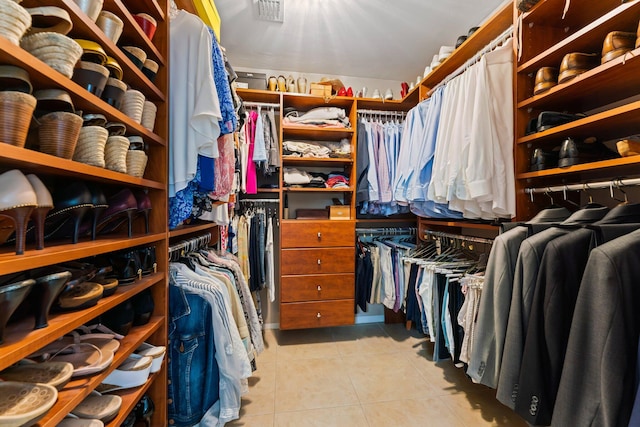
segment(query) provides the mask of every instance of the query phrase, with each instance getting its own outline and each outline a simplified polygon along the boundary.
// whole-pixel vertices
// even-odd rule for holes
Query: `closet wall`
[[[114,295],[100,300],[95,306],[82,310],[50,315],[48,327],[33,330],[33,317],[9,324],[0,348],[0,371],[78,327],[92,321],[108,310],[130,299],[145,289],[151,289],[155,306],[152,318],[146,325],[133,328],[122,341],[111,365],[102,373],[70,381],[59,393],[57,402],[39,422],[38,426],[55,426],[94,389],[144,341],[166,346],[167,328],[167,227],[167,114],[168,0],[128,2],[130,9],[118,0],[105,0],[103,8],[119,16],[125,24],[122,40],[142,48],[161,66],[154,83],[122,52],[72,0],[24,0],[21,5],[28,8],[46,5],[60,7],[68,12],[74,25],[69,37],[94,40],[123,67],[123,81],[141,92],[158,107],[155,130],[151,131],[56,71],[21,48],[0,37],[0,63],[19,66],[28,72],[34,90],[56,88],[69,93],[77,110],[105,115],[108,121],[124,123],[127,136],[140,136],[148,146],[149,161],[143,178],[136,177],[0,142],[0,171],[18,168],[24,173],[33,173],[44,179],[56,178],[58,185],[66,186],[78,181],[95,184],[106,192],[112,192],[125,188],[148,191],[152,204],[149,233],[145,233],[143,223],[135,221],[133,237],[128,238],[126,232],[100,236],[94,241],[87,238],[74,245],[68,240],[46,241],[44,250],[36,250],[33,244],[28,244],[24,255],[16,255],[12,245],[0,247],[0,276],[133,248],[154,246],[157,259],[157,272],[138,280],[127,286],[120,286]],[[150,424],[156,426],[166,425],[166,371],[164,367],[157,373],[152,375],[144,386],[119,392],[123,402],[119,413],[109,426],[119,426],[145,393],[150,394],[157,408]],[[131,15],[141,12],[148,13],[157,20],[158,26],[152,42],[140,29]]]

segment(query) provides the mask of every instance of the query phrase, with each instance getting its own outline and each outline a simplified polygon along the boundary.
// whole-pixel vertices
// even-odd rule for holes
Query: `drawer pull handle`
[[[319,265],[321,265],[321,261],[319,258],[317,261],[318,266]]]
[[[321,292],[322,290],[321,286],[319,285],[317,285],[317,288],[318,292]]]
[[[320,239],[321,239],[322,235],[321,232],[318,232],[317,234],[317,238]]]
[[[322,313],[318,312],[316,317],[319,318],[321,318],[321,314]]]

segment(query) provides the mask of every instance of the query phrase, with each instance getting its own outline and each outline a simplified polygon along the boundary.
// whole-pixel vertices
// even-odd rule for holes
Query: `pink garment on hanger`
[[[235,169],[234,142],[233,134],[227,134],[219,137],[217,141],[218,145],[219,157],[214,160],[216,174],[215,179],[215,190],[209,194],[214,199],[221,199],[226,197],[232,192]]]
[[[248,135],[249,149],[248,156],[249,160],[247,166],[246,191],[247,194],[257,194],[257,175],[256,164],[252,161],[255,145],[254,146],[255,140],[256,122],[259,114],[255,111],[251,111],[249,114],[249,120],[246,126],[248,127],[247,131]]]

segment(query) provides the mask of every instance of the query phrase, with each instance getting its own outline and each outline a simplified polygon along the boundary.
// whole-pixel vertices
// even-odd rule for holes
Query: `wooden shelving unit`
[[[125,22],[124,41],[142,48],[161,66],[154,84],[102,32],[80,9],[73,0],[23,0],[22,7],[57,6],[67,11],[74,22],[70,37],[87,39],[99,43],[110,57],[115,58],[123,69],[123,80],[131,87],[140,91],[158,107],[155,131],[149,131],[116,109],[17,46],[0,37],[0,53],[3,63],[24,68],[29,74],[34,90],[57,88],[69,93],[77,110],[105,115],[109,121],[124,123],[127,136],[141,136],[148,147],[149,162],[143,179],[26,149],[0,143],[0,164],[4,170],[15,168],[27,173],[34,173],[43,179],[55,177],[59,185],[80,180],[99,184],[109,195],[125,187],[147,190],[153,206],[149,218],[150,234],[141,233],[140,220],[135,221],[133,238],[120,234],[102,235],[95,242],[83,237],[76,245],[69,240],[47,241],[43,250],[37,250],[29,243],[23,255],[16,255],[11,245],[0,247],[0,276],[137,247],[154,246],[156,250],[157,272],[127,285],[121,285],[114,295],[102,299],[94,306],[79,311],[50,313],[48,327],[33,331],[33,318],[13,319],[7,327],[4,341],[0,346],[0,371],[26,357],[43,346],[87,323],[146,289],[151,289],[155,307],[151,321],[143,326],[134,327],[123,340],[112,364],[104,372],[84,378],[74,379],[61,390],[56,404],[37,425],[42,426],[55,426],[112,371],[144,341],[167,346],[167,257],[168,237],[166,229],[167,219],[167,139],[168,129],[167,112],[168,74],[166,69],[168,49],[168,23],[165,19],[169,1],[145,0],[133,3],[135,8],[130,12],[120,0],[105,0],[105,9],[114,12]],[[153,426],[166,426],[166,366],[150,378],[144,386],[126,391],[127,397],[116,419],[107,425],[115,427],[120,424],[141,397],[148,392],[157,407],[151,422]],[[159,20],[153,43],[142,33],[133,20],[132,13],[147,12]]]
[[[638,176],[638,157],[616,158],[578,164],[565,168],[554,167],[539,171],[529,171],[530,156],[535,148],[551,149],[559,145],[568,136],[579,142],[586,138],[594,137],[599,141],[615,140],[640,133],[640,125],[637,120],[640,102],[633,100],[640,93],[639,86],[640,62],[635,56],[639,52],[635,50],[586,72],[563,84],[558,85],[539,95],[533,96],[534,75],[538,68],[544,66],[558,66],[564,55],[571,52],[600,53],[605,36],[612,31],[626,31],[635,32],[640,18],[640,2],[622,3],[612,0],[607,0],[585,7],[571,6],[566,18],[562,19],[563,0],[542,0],[530,12],[523,15],[523,55],[516,72],[516,91],[517,97],[515,162],[516,166],[518,215],[519,220],[529,219],[541,208],[526,195],[524,189],[530,187],[556,186]],[[524,135],[527,122],[540,112],[545,111],[593,112],[586,117],[567,124],[529,135]]]

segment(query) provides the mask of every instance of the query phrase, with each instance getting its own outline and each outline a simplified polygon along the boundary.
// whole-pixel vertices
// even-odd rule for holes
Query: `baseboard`
[[[356,315],[355,318],[355,324],[381,323],[385,322],[384,321],[384,316],[383,314],[381,315],[371,315],[367,316],[363,315]]]

